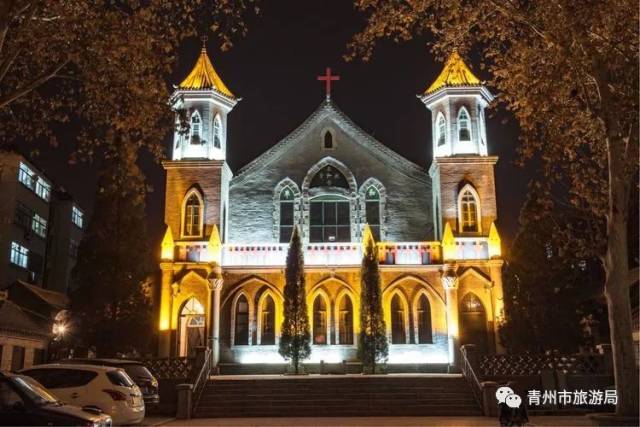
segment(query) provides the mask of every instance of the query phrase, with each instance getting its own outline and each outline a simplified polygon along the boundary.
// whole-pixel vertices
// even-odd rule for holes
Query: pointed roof
[[[442,71],[435,81],[434,81],[424,93],[427,94],[432,93],[444,87],[457,86],[477,86],[482,84],[480,80],[474,75],[455,49],[451,54],[446,62]]]
[[[192,70],[189,74],[178,86],[179,89],[188,90],[200,90],[213,89],[230,98],[235,98],[231,91],[225,85],[215,70],[207,53],[205,48],[203,47],[199,56]]]

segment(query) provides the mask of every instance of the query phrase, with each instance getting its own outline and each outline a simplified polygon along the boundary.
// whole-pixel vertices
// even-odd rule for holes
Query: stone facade
[[[197,345],[212,346],[214,363],[251,364],[284,363],[277,350],[283,316],[284,269],[290,229],[297,226],[303,238],[307,300],[313,345],[310,362],[356,361],[360,319],[360,268],[364,227],[370,225],[378,242],[384,315],[389,343],[389,363],[458,364],[459,345],[472,342],[485,352],[501,351],[496,330],[503,313],[500,240],[494,221],[498,218],[493,168],[498,158],[488,156],[483,110],[493,97],[474,77],[449,84],[447,78],[471,72],[455,56],[445,67],[459,67],[456,73],[445,72],[438,78],[439,86],[419,96],[434,116],[446,115],[446,144],[439,146],[434,132],[434,160],[429,170],[400,156],[359,128],[327,97],[300,127],[232,176],[222,152],[219,160],[185,156],[186,150],[163,165],[167,171],[165,216],[167,231],[162,244],[159,356],[189,356]],[[209,98],[213,108],[233,108],[235,101],[212,86]],[[177,90],[184,102],[195,107],[202,91],[192,92],[183,88]],[[177,134],[175,146],[189,142]],[[197,233],[184,236],[187,225]],[[226,119],[222,132],[226,145]]]

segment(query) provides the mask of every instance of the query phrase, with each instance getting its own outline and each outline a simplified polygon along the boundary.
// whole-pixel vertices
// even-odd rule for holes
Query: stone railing
[[[284,243],[267,243],[245,244],[227,243],[222,245],[222,267],[259,266],[273,266],[277,267],[285,265],[288,245]],[[380,265],[428,265],[440,263],[442,258],[442,249],[440,241],[432,242],[378,242]],[[362,258],[362,243],[308,243],[303,245],[306,266],[315,266],[360,265]],[[487,238],[474,238],[462,237],[455,239],[455,259],[463,260],[489,259]],[[174,260],[178,262],[209,262],[211,258],[209,252],[207,241],[182,241],[175,244]]]

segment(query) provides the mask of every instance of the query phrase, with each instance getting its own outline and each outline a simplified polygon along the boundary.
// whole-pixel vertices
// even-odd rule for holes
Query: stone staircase
[[[408,374],[404,375],[386,375],[364,376],[360,375],[284,376],[217,376],[208,381],[194,410],[194,417],[215,417],[220,418],[243,417],[299,417],[312,416],[316,417],[361,416],[445,416],[449,415],[466,416],[483,415],[465,379],[460,374]]]

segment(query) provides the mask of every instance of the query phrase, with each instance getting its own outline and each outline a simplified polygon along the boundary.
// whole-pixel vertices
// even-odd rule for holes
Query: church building
[[[388,335],[390,364],[457,364],[459,345],[473,342],[481,352],[501,352],[496,330],[503,315],[502,264],[500,238],[495,223],[497,216],[494,169],[498,157],[489,154],[484,110],[494,97],[454,51],[438,77],[419,98],[425,105],[425,118],[431,118],[432,135],[424,135],[425,151],[430,140],[434,157],[428,170],[386,147],[353,122],[331,99],[330,91],[314,112],[290,134],[240,170],[232,171],[226,161],[227,151],[237,149],[226,120],[239,100],[220,79],[203,47],[192,72],[177,86],[170,100],[174,109],[186,112],[190,125],[187,133],[176,130],[170,159],[162,162],[166,171],[165,232],[162,247],[159,329],[159,356],[189,357],[197,346],[209,345],[213,350],[214,363],[253,364],[284,363],[277,350],[283,316],[284,267],[293,227],[297,226],[302,236],[312,348],[309,363],[357,362],[363,229],[368,225],[378,245],[384,316]]]

